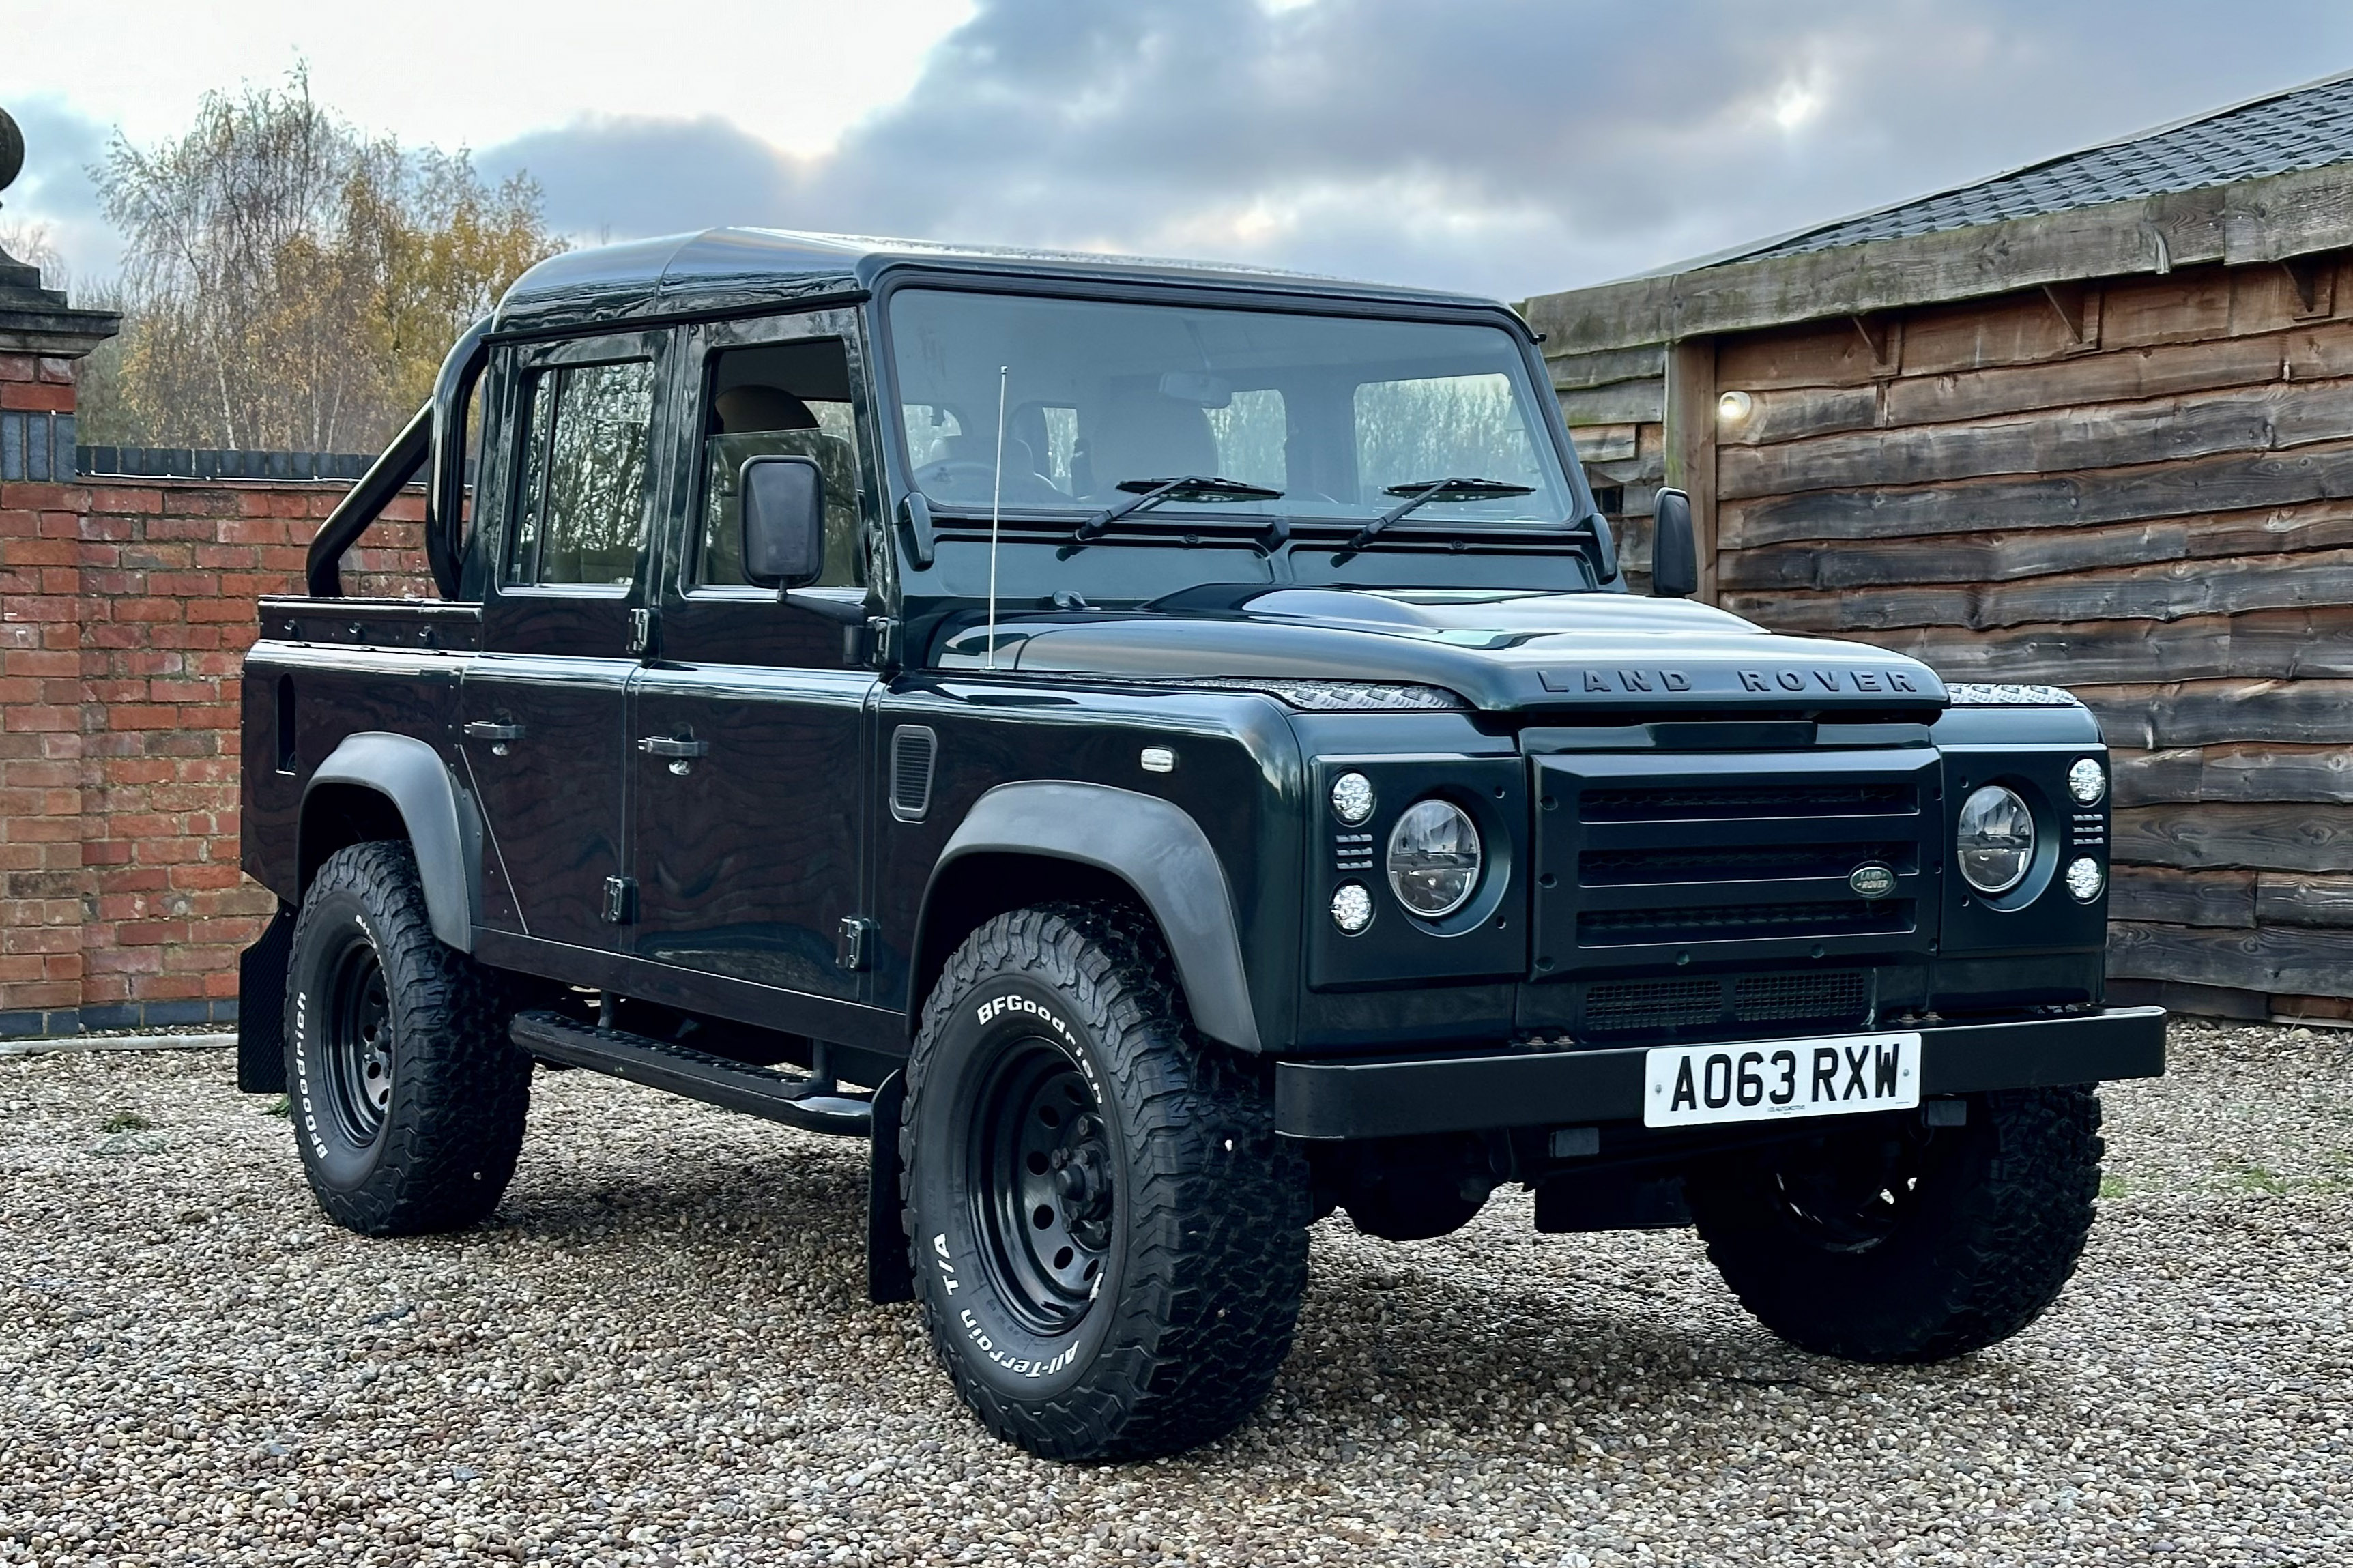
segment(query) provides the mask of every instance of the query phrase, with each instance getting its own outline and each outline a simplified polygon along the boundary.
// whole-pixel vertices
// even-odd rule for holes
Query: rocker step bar
[[[872,1109],[867,1097],[837,1093],[829,1084],[734,1061],[643,1035],[582,1023],[553,1012],[535,1011],[518,1014],[510,1025],[512,1040],[533,1058],[606,1073],[686,1097],[817,1132],[863,1138],[870,1136]]]

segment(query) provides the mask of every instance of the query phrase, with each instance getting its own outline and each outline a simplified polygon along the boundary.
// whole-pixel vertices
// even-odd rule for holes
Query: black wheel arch
[[[470,794],[458,784],[437,749],[414,736],[365,731],[344,737],[305,783],[300,816],[295,899],[298,903],[328,858],[352,844],[380,839],[406,840],[417,860],[433,930],[443,942],[470,952],[480,906],[481,819]]]

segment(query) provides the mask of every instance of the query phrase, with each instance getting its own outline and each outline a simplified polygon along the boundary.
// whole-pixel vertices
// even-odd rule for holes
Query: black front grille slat
[[[1583,1016],[1589,1033],[1623,1033],[1707,1024],[1718,1018],[1722,1008],[1721,982],[1712,979],[1598,984],[1588,988]]]
[[[1577,938],[1580,947],[1621,946],[1815,935],[1863,935],[1908,931],[1912,927],[1914,910],[1912,900],[1891,899],[1876,900],[1857,900],[1652,909],[1587,910],[1577,916]]]
[[[1918,807],[1914,785],[1895,783],[1851,783],[1826,781],[1763,785],[1707,784],[1616,785],[1585,789],[1581,801],[1583,820],[1596,823],[1762,817],[1766,818],[1912,815]]]
[[[1850,972],[1778,973],[1740,977],[1734,984],[1734,1014],[1743,1023],[1851,1018],[1859,1022],[1867,1006],[1868,990],[1864,973]]]
[[[1587,984],[1577,1014],[1576,1038],[1595,1042],[1644,1038],[1707,1037],[1796,1028],[1822,1032],[1862,1027],[1870,1021],[1871,979],[1863,971],[1806,971]]]
[[[1908,870],[1914,847],[1903,841],[1723,847],[1587,850],[1579,858],[1578,880],[1587,887],[1847,876],[1859,864],[1873,860]]]

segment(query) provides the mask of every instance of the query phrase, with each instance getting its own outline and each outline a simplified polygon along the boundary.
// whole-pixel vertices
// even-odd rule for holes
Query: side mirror
[[[1652,595],[1683,597],[1695,594],[1699,584],[1699,568],[1689,495],[1680,489],[1662,489],[1655,500],[1651,583]]]
[[[764,455],[749,458],[743,466],[740,487],[744,569],[746,580],[764,587],[791,588],[813,583],[822,573],[824,562],[824,484],[816,461],[802,456]]]

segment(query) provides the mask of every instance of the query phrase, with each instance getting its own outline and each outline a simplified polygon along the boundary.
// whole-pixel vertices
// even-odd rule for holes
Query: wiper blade
[[[1135,479],[1120,481],[1114,488],[1133,495],[1134,499],[1098,512],[1078,524],[1073,537],[1080,542],[1091,542],[1102,536],[1113,522],[1170,500],[1205,502],[1235,502],[1282,499],[1282,491],[1217,476],[1185,476],[1166,479]]]
[[[1407,498],[1399,504],[1367,522],[1342,547],[1342,556],[1356,553],[1393,523],[1423,506],[1431,502],[1491,499],[1533,494],[1533,486],[1478,478],[1455,477],[1431,481],[1419,481],[1386,487],[1384,494]]]

